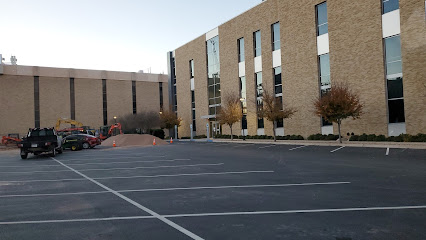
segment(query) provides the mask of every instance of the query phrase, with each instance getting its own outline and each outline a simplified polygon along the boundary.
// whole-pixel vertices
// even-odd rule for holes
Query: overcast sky
[[[152,73],[167,73],[167,52],[177,48],[260,3],[262,0],[217,0],[213,1],[197,0],[114,0],[0,0],[0,51],[6,62],[10,62],[10,56],[15,55],[18,60],[18,65],[23,65],[91,69],[125,71],[136,72],[143,69],[146,73],[150,67]]]

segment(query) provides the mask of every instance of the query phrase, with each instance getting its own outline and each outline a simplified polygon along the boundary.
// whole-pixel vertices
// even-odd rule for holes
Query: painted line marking
[[[186,229],[175,223],[164,217],[153,211],[138,203],[131,199],[100,183],[95,180],[76,170],[66,165],[54,158],[51,158],[63,166],[71,170],[82,177],[83,177],[88,180],[102,188],[133,205],[138,208],[148,213],[159,220],[165,223],[171,227],[179,231],[184,234],[193,239],[199,240],[203,238],[198,236]]]
[[[205,213],[185,214],[167,215],[163,215],[164,217],[169,218],[192,217],[220,216],[246,215],[254,215],[277,214],[282,214],[305,213],[313,213],[336,212],[341,212],[364,211],[369,211],[392,210],[398,210],[421,209],[426,209],[426,204],[421,206],[408,206],[386,207],[375,207],[355,208],[351,208],[329,209],[323,209],[301,210],[297,210],[275,211],[268,211],[238,212],[234,212],[212,213]]]
[[[130,217],[121,217],[101,218],[83,219],[79,219],[59,220],[50,220],[30,221],[26,221],[6,222],[0,222],[0,225],[10,225],[29,224],[37,224],[56,223],[60,223],[81,222],[87,222],[106,221],[127,220],[149,219],[153,219],[156,217],[152,216],[132,216]]]
[[[330,153],[333,153],[338,151],[346,147],[344,146],[341,147],[334,150],[330,151]]]
[[[180,214],[170,215],[162,215],[159,217],[168,218],[196,217],[223,216],[248,215],[256,215],[279,214],[286,214],[309,213],[339,212],[367,211],[378,211],[401,210],[426,209],[426,205],[421,206],[409,206],[387,207],[376,207],[354,208],[328,209],[297,210],[278,211],[238,212],[211,213]],[[0,222],[0,225],[7,225],[30,224],[39,224],[58,223],[81,222],[111,221],[128,220],[151,219],[157,218],[154,216],[131,216],[127,217],[119,217],[103,218],[81,219],[57,220],[50,220],[28,221],[4,222]]]
[[[126,170],[147,169],[151,169],[172,168],[190,167],[207,166],[215,166],[224,165],[224,163],[217,163],[215,164],[203,164],[183,165],[163,166],[143,167],[124,168],[120,168],[94,169],[80,169],[78,170],[82,172],[91,171],[107,171],[122,170]],[[27,174],[42,173],[46,173],[67,172],[73,172],[70,170],[56,170],[58,171],[52,170],[48,170],[44,171],[36,171],[28,172],[30,171],[24,172],[0,172],[0,174]]]
[[[60,165],[30,165],[32,166],[28,165],[22,166],[23,165],[18,166],[16,165],[14,166],[0,166],[0,168],[26,168],[41,167],[61,167],[62,169],[62,166]]]
[[[89,158],[89,160],[114,160],[118,157],[126,159],[135,159],[152,158],[156,157],[160,158],[163,158],[167,156],[149,156],[145,157],[143,156],[139,157],[133,156],[129,157],[117,155],[117,157],[101,158],[90,158],[90,156],[82,156],[82,158],[65,159],[61,159],[61,161],[71,161],[84,160],[85,158]]]
[[[273,147],[277,146],[275,145],[270,145],[268,146],[260,147],[257,149],[261,149]]]
[[[305,146],[296,147],[288,150],[291,151],[298,149],[307,147],[309,145],[303,145]]]
[[[325,182],[323,183],[304,183],[286,184],[264,185],[241,185],[219,186],[196,187],[178,188],[169,188],[147,189],[121,190],[116,191],[120,193],[141,192],[145,192],[168,191],[191,190],[198,190],[221,189],[244,188],[272,188],[285,187],[308,186],[334,185],[350,184],[352,182]],[[95,191],[93,192],[86,192],[64,193],[31,194],[17,195],[6,195],[0,196],[0,198],[26,197],[35,197],[56,196],[79,195],[99,194],[110,193],[107,191]]]
[[[386,151],[386,156],[389,156],[390,150],[389,146]]]
[[[93,165],[101,165],[116,164],[120,164],[137,163],[150,163],[163,162],[167,162],[184,161],[189,161],[193,159],[173,159],[171,160],[162,160],[144,161],[137,161],[119,162],[111,162],[93,163],[83,163],[67,164],[67,165],[72,166],[76,166]]]
[[[274,171],[244,171],[240,172],[222,172],[204,173],[182,174],[160,175],[151,175],[139,176],[117,177],[92,178],[95,180],[99,180],[120,179],[126,179],[147,178],[172,177],[196,176],[213,175],[220,175],[241,174],[263,173],[274,173]],[[73,181],[84,181],[87,179],[83,178],[74,178],[72,179],[58,179],[36,180],[32,180],[10,181],[0,181],[0,185],[2,183],[21,183],[42,182],[52,182]]]

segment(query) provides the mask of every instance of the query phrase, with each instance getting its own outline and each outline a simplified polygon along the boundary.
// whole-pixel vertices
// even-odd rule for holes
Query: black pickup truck
[[[49,153],[51,157],[55,157],[57,153],[62,153],[62,140],[57,134],[54,128],[35,128],[31,129],[30,128],[28,133],[18,145],[20,149],[20,155],[22,159],[26,159],[28,157],[28,153],[33,153],[34,155],[38,155],[42,153]]]

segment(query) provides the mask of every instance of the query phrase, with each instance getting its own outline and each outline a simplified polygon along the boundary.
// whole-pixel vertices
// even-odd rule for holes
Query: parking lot
[[[426,239],[426,150],[400,149],[304,146],[300,145],[246,144],[177,142],[171,145],[139,148],[101,148],[75,152],[66,152],[53,158],[45,156],[31,156],[26,160],[21,160],[18,152],[0,152],[0,239],[204,239],[331,239],[335,240],[366,239]]]

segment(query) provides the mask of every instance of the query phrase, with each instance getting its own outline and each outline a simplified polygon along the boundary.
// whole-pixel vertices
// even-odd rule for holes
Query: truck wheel
[[[55,157],[56,155],[56,150],[55,146],[52,150],[52,151],[50,155],[51,157]]]
[[[29,154],[23,151],[22,150],[20,154],[22,160],[23,159],[27,159],[28,155]]]

